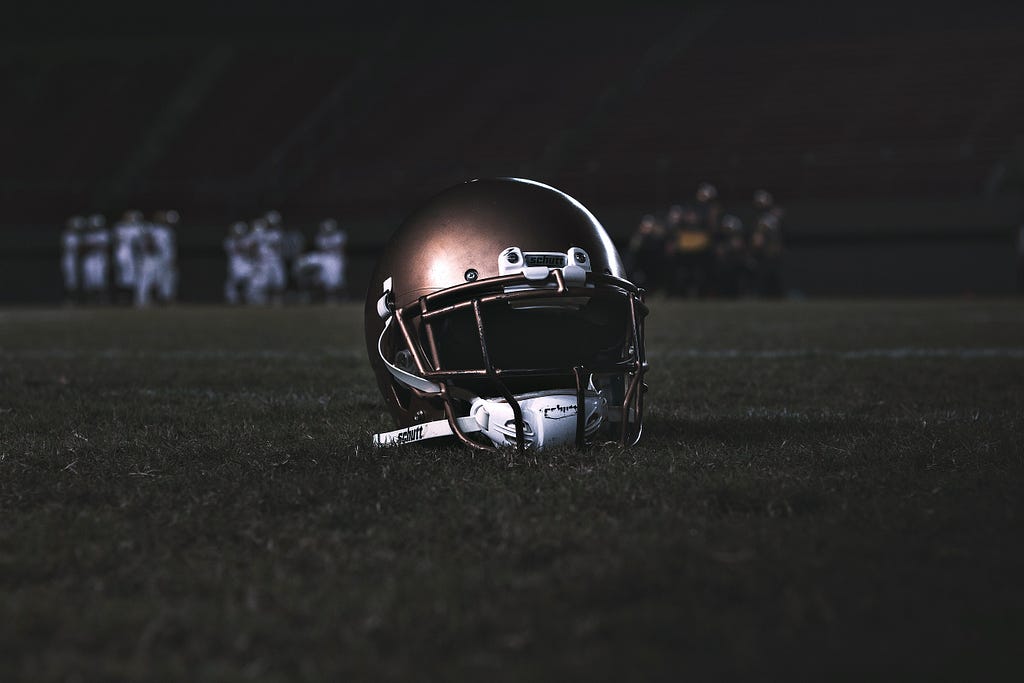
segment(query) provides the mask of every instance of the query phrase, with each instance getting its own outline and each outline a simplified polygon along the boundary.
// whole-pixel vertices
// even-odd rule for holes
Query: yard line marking
[[[321,360],[328,358],[350,360],[366,358],[365,351],[349,349],[325,349],[312,351],[261,349],[234,351],[213,349],[209,350],[192,350],[188,349],[155,351],[120,349],[102,349],[93,351],[69,349],[26,349],[10,350],[0,349],[0,358],[7,357],[14,359],[73,359],[91,358],[109,360],[224,360],[228,361],[245,360]]]
[[[647,356],[652,359],[664,358],[669,359],[685,358],[690,359],[750,359],[835,358],[843,360],[874,359],[941,358],[949,358],[966,360],[995,358],[1002,359],[1024,359],[1024,347],[966,348],[933,348],[901,347],[899,348],[880,348],[855,350],[805,349],[769,349],[759,350],[725,349],[712,350],[700,349],[675,349],[663,352],[649,350]]]
[[[877,357],[894,358],[950,358],[963,359],[986,358],[1024,358],[1024,348],[969,348],[947,349],[909,348],[900,348],[896,349],[871,349],[843,352],[842,357],[847,358],[873,358]]]
[[[947,348],[898,347],[846,350],[813,348],[805,349],[675,349],[667,350],[649,349],[647,356],[652,359],[766,359],[836,358],[841,360],[930,358],[975,359],[1024,359],[1024,347]],[[273,349],[227,350],[210,349],[202,350],[185,349],[157,351],[120,349],[81,350],[53,348],[49,349],[0,349],[0,359],[64,359],[71,360],[87,358],[109,360],[216,360],[231,361],[254,360],[280,360],[313,361],[327,359],[350,360],[365,360],[366,356],[362,349],[287,350]]]

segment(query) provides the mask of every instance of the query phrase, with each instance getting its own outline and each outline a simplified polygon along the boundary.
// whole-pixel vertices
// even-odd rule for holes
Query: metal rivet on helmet
[[[477,281],[479,275],[477,270],[471,268],[466,270],[464,275],[464,279],[469,282]]]
[[[401,369],[409,371],[414,369],[414,363],[411,352],[408,350],[403,349],[398,351],[395,356],[395,365]]]

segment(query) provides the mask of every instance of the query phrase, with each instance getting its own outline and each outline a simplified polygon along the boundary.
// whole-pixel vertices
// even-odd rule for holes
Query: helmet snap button
[[[395,356],[395,365],[402,370],[410,371],[414,369],[414,366],[412,354],[408,349],[402,349],[397,352]]]
[[[479,275],[477,270],[471,268],[465,271],[464,275],[464,279],[469,282],[473,282],[473,281],[477,280]]]
[[[506,257],[507,261],[512,264],[518,263],[519,259],[517,252],[509,252]]]

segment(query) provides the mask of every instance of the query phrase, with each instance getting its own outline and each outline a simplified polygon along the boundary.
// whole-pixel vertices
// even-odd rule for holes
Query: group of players
[[[651,292],[661,292],[668,296],[687,297],[782,297],[781,267],[783,250],[781,223],[784,213],[767,190],[759,189],[753,195],[754,221],[747,227],[737,215],[724,213],[716,189],[711,183],[698,184],[694,203],[672,205],[663,220],[652,214],[645,215],[631,238],[625,259],[631,280]]]
[[[320,221],[313,251],[305,252],[305,236],[297,229],[284,229],[281,215],[276,211],[271,211],[249,222],[239,221],[232,224],[223,245],[227,258],[227,274],[223,298],[230,304],[263,305],[269,303],[283,303],[287,291],[295,292],[303,301],[318,299],[327,302],[337,301],[345,295],[347,262],[346,254],[347,234],[332,218]]]
[[[782,295],[781,266],[783,250],[781,227],[783,212],[768,191],[761,189],[753,194],[754,221],[747,227],[737,215],[724,213],[714,185],[699,183],[693,203],[671,205],[663,220],[652,214],[645,215],[630,240],[625,260],[632,281],[651,292],[684,297],[777,297]],[[68,301],[95,303],[114,301],[144,307],[154,302],[169,303],[175,300],[178,281],[175,229],[180,219],[177,210],[156,211],[147,222],[140,211],[129,209],[109,231],[103,215],[71,216],[62,237],[62,269]],[[282,302],[287,291],[297,293],[301,300],[337,301],[346,294],[347,235],[332,218],[320,222],[313,251],[305,251],[305,235],[298,229],[285,230],[279,212],[271,210],[249,222],[233,222],[223,245],[228,260],[223,299],[228,303],[260,305]]]
[[[108,229],[104,215],[94,214],[87,217],[78,215],[69,218],[61,238],[61,265],[66,296],[69,303],[110,303],[112,296],[115,303],[132,303],[142,308],[154,302],[171,303],[176,297],[178,277],[175,229],[180,219],[178,212],[173,210],[156,211],[148,221],[139,210],[127,210],[113,227]]]
[[[102,214],[69,217],[61,237],[61,266],[67,302],[71,304],[133,304],[138,307],[172,303],[177,297],[178,278],[176,227],[181,217],[175,210],[156,211],[148,221],[139,210],[127,210],[111,229]],[[299,229],[284,230],[279,212],[270,211],[248,223],[240,221],[232,224],[223,245],[227,256],[227,276],[224,288],[224,300],[230,304],[244,303],[258,305],[283,302],[286,293],[292,293],[299,302],[319,299],[330,302],[343,297],[346,291],[346,234],[332,218],[320,222],[313,251],[305,251],[305,237]]]

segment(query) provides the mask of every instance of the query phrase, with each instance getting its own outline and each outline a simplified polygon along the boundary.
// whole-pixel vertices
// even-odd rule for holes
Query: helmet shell
[[[609,236],[594,215],[572,197],[552,187],[532,181],[512,177],[471,181],[451,188],[437,195],[409,217],[394,234],[379,261],[373,276],[367,311],[372,302],[374,316],[383,281],[391,276],[396,307],[407,305],[423,295],[467,282],[467,271],[476,270],[476,280],[499,276],[498,258],[502,250],[511,246],[519,247],[525,252],[565,252],[574,245],[587,251],[594,271],[625,278],[625,273],[621,260]]]

